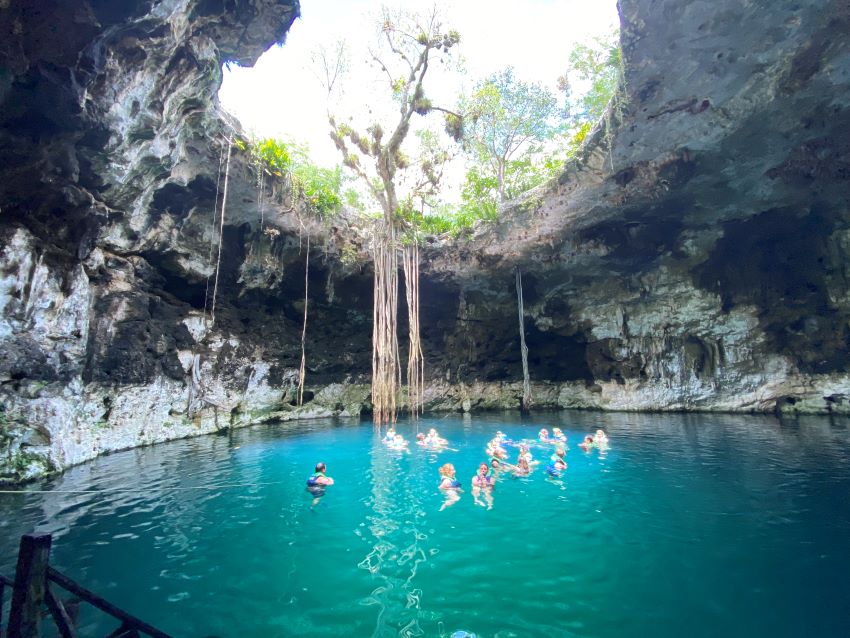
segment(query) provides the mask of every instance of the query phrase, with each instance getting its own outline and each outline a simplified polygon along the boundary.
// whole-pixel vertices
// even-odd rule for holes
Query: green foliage
[[[259,162],[261,162],[262,168],[270,174],[280,177],[284,176],[290,169],[292,162],[289,147],[285,142],[271,138],[266,139],[255,142],[253,147]]]
[[[608,104],[613,96],[622,77],[622,57],[619,45],[619,35],[617,31],[608,36],[595,38],[589,43],[576,45],[568,56],[568,72],[557,80],[560,88],[566,96],[566,111],[574,123],[596,122],[603,114]],[[573,95],[573,86],[587,87],[577,95]]]
[[[510,68],[494,74],[478,84],[473,92],[461,100],[460,108],[465,114],[462,122],[450,121],[449,131],[462,134],[464,146],[470,156],[459,214],[476,219],[495,220],[499,202],[512,199],[558,175],[563,169],[565,162],[574,156],[595,124],[604,113],[622,78],[622,63],[617,32],[607,37],[594,39],[590,44],[578,44],[569,54],[569,71],[557,81],[567,101],[560,108],[554,95],[538,84],[530,84],[515,78]],[[573,86],[582,90],[573,95]]]
[[[487,204],[481,207],[463,205],[459,206],[443,205],[436,210],[426,214],[414,208],[412,200],[408,199],[401,204],[396,212],[397,218],[403,222],[404,232],[402,238],[403,243],[416,241],[423,235],[448,235],[454,237],[458,237],[468,233],[479,220],[492,221],[496,219],[496,206],[494,202],[491,209]]]
[[[294,201],[301,201],[310,209],[322,217],[330,216],[342,207],[342,171],[340,166],[330,169],[321,167],[311,162],[307,147],[290,142],[269,138],[254,141],[250,147],[258,164],[259,170],[288,182],[289,189]]]
[[[555,120],[558,113],[557,101],[554,95],[539,83],[527,83],[514,77],[513,68],[509,67],[492,75],[478,84],[470,96],[462,100],[461,109],[466,115],[464,142],[467,148],[481,161],[493,164],[506,161],[535,142],[541,142],[551,137],[555,129]]]
[[[322,217],[330,216],[340,209],[342,203],[341,190],[342,176],[341,167],[338,166],[332,169],[317,166],[311,163],[296,163],[292,170],[292,186],[293,194],[304,199],[307,204]]]

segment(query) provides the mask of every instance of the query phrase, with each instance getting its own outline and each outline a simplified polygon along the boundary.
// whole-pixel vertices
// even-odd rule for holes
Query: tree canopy
[[[538,83],[528,83],[514,77],[514,69],[510,67],[491,75],[476,86],[470,96],[461,100],[461,108],[466,121],[464,125],[464,145],[477,163],[488,166],[491,175],[495,176],[499,200],[504,201],[516,192],[516,186],[522,182],[522,170],[507,170],[509,164],[515,157],[535,151],[535,143],[539,144],[550,138],[556,130],[557,116],[559,112],[557,100],[553,93]]]

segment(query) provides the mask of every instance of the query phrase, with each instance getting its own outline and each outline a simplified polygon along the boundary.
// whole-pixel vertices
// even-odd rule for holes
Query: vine
[[[424,359],[422,351],[420,336],[419,305],[419,251],[418,244],[414,241],[404,247],[402,251],[406,298],[408,310],[409,338],[408,363],[407,367],[408,397],[411,416],[415,419],[421,414],[424,401]]]
[[[297,406],[303,406],[303,397],[306,369],[305,345],[308,313],[308,289],[309,267],[310,239],[310,235],[307,233],[305,264],[305,282],[304,305],[304,313],[301,340],[301,358],[299,374]]]
[[[375,225],[372,244],[374,267],[373,345],[372,386],[373,420],[376,426],[396,421],[396,396],[399,383],[397,376],[400,372],[398,364],[397,312],[398,304],[398,261],[395,224],[390,220],[383,220]]]
[[[524,322],[524,312],[521,271],[518,265],[516,271],[516,287],[518,303],[518,311],[522,363],[523,371],[523,396],[522,401],[523,409],[528,409],[532,403],[532,398],[530,386],[528,362],[528,350],[525,339]]]

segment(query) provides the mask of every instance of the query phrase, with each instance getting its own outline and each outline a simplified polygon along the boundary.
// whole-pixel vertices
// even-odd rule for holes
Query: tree
[[[395,420],[397,387],[400,374],[396,328],[398,303],[398,233],[403,223],[400,208],[413,209],[414,200],[424,201],[436,192],[448,154],[440,151],[433,136],[427,134],[411,135],[414,117],[443,112],[456,124],[457,116],[449,110],[434,105],[425,93],[424,82],[431,65],[448,57],[461,38],[456,31],[445,30],[435,8],[423,15],[391,10],[383,7],[380,20],[377,42],[368,52],[368,58],[377,70],[387,90],[388,102],[395,105],[395,113],[382,121],[370,109],[371,122],[359,130],[349,121],[342,121],[329,111],[330,135],[343,158],[343,164],[358,176],[381,207],[383,215],[380,223],[375,226],[372,247],[374,266],[373,351],[372,389],[373,419],[377,425]],[[408,379],[411,412],[416,414],[421,402],[423,383],[422,351],[419,341],[418,292],[418,253],[414,242],[404,248],[403,265],[407,286],[409,322]],[[317,53],[321,69],[317,75],[322,78],[330,96],[348,65],[342,61],[346,47],[339,46],[334,50]],[[412,151],[402,146],[416,137],[420,141]]]
[[[558,78],[558,88],[565,94],[566,102],[565,111],[575,125],[594,123],[602,116],[616,90],[622,74],[622,60],[619,45],[619,32],[615,31],[609,35],[595,38],[588,44],[581,43],[576,45],[569,54],[567,72]],[[574,86],[586,87],[576,98],[573,94]]]
[[[379,38],[376,46],[368,51],[369,60],[379,69],[398,114],[390,129],[384,129],[385,122],[373,121],[363,130],[357,130],[352,124],[340,121],[330,113],[331,137],[343,157],[343,164],[360,178],[380,205],[385,219],[391,220],[403,199],[410,197],[416,198],[438,187],[441,170],[434,160],[433,145],[420,145],[426,152],[414,162],[402,146],[410,137],[413,115],[425,116],[438,110],[450,116],[455,114],[448,109],[434,105],[425,93],[424,80],[431,65],[458,44],[460,37],[456,31],[444,31],[436,9],[424,15],[389,10],[385,6],[382,10]],[[327,88],[332,92],[335,79],[348,65],[325,60],[322,73],[332,81]],[[399,193],[399,186],[403,180],[401,173],[410,169],[415,175],[408,193]],[[339,47],[332,53],[338,57],[344,54],[344,47]]]
[[[465,147],[479,163],[489,167],[491,174],[495,175],[499,200],[504,201],[517,193],[517,177],[523,176],[520,170],[509,170],[511,161],[523,154],[533,150],[535,143],[541,143],[554,134],[558,105],[555,96],[547,89],[538,83],[527,83],[514,77],[513,69],[509,67],[490,76],[476,86],[471,95],[461,100],[461,109],[464,113],[464,125],[463,138]],[[513,167],[521,169],[522,163]]]

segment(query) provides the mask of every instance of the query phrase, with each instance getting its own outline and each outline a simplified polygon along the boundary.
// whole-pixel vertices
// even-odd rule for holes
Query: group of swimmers
[[[485,450],[491,462],[481,462],[471,481],[474,502],[491,510],[493,503],[492,492],[498,475],[507,469],[513,477],[525,477],[531,473],[533,467],[542,463],[532,457],[531,445],[541,446],[548,450],[550,445],[554,445],[554,449],[545,468],[547,475],[554,478],[560,477],[562,472],[567,469],[566,452],[568,448],[566,437],[559,428],[553,427],[551,436],[546,428],[541,429],[536,440],[523,439],[515,442],[500,431],[487,443]],[[455,467],[450,463],[446,463],[439,468],[440,479],[439,487],[446,499],[440,510],[444,509],[460,500],[461,484],[457,479]],[[318,503],[326,486],[333,485],[333,479],[327,476],[325,463],[320,462],[315,467],[315,471],[307,480],[307,488],[314,496],[313,505]],[[427,434],[417,433],[416,445],[434,451],[447,450],[448,441],[440,436],[432,427]],[[608,438],[602,429],[598,429],[594,435],[588,434],[578,446],[587,452],[594,448],[604,451],[608,449]],[[389,449],[408,452],[408,442],[390,426],[381,442]],[[509,455],[504,446],[517,446],[519,450],[516,464],[508,463]]]
[[[555,445],[554,450],[545,468],[547,475],[553,478],[560,477],[562,472],[567,469],[566,454],[567,448],[566,437],[560,429],[555,427],[550,437],[548,430],[544,428],[539,431],[537,441],[522,440],[514,442],[499,430],[487,444],[485,451],[490,458],[490,463],[482,462],[471,482],[473,499],[475,503],[491,509],[493,504],[492,492],[498,475],[506,469],[515,477],[524,477],[530,474],[533,466],[539,465],[540,461],[533,458],[530,449],[532,444],[543,446],[547,449],[549,445]],[[456,471],[452,463],[447,463],[439,468],[440,478],[439,489],[443,491],[446,500],[440,509],[444,509],[460,500],[461,485],[456,476]],[[579,446],[587,452],[594,448],[604,451],[608,449],[608,438],[602,429],[598,429],[595,435],[587,435]],[[509,463],[505,445],[516,445],[519,449],[516,465]]]
[[[431,428],[427,434],[419,432],[416,436],[416,444],[420,447],[437,451],[441,451],[445,449],[448,444],[447,440],[439,436],[435,428]],[[389,427],[382,441],[389,449],[400,451],[409,451],[409,443],[405,440],[401,434],[396,433],[392,427]]]

